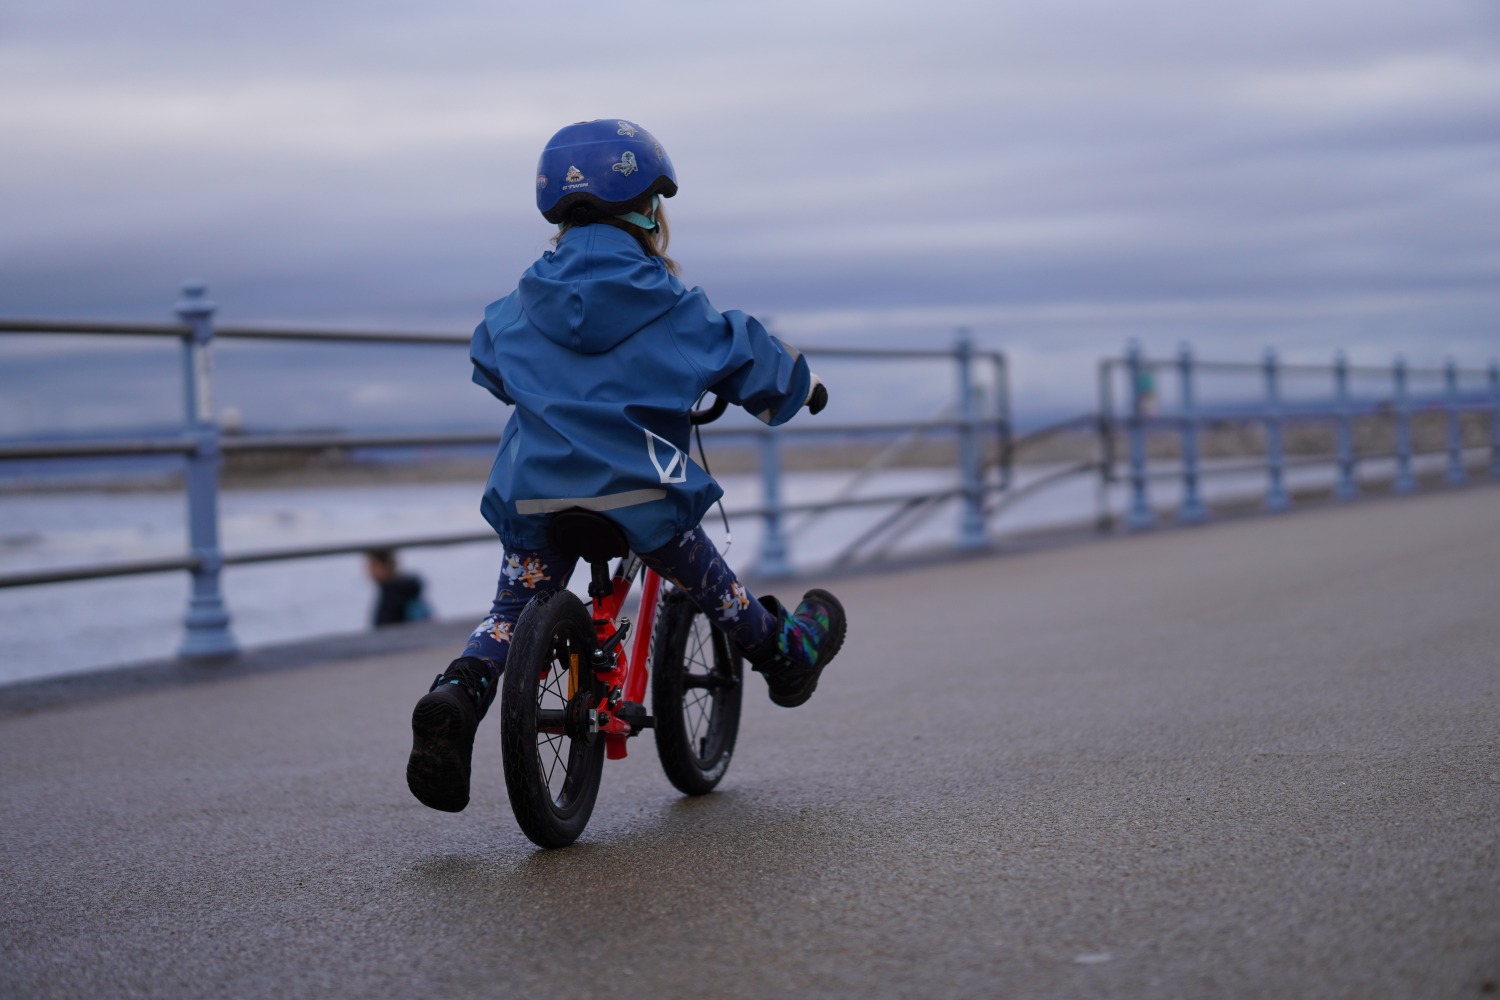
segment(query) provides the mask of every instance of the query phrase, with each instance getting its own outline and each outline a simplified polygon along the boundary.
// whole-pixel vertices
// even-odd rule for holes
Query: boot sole
[[[472,742],[466,755],[463,737],[463,718],[460,709],[436,691],[420,699],[412,715],[413,746],[407,767],[408,786],[415,797],[426,806],[440,811],[459,812],[467,806],[469,799],[469,770],[465,758],[472,754]]]
[[[830,610],[830,627],[825,643],[825,654],[821,662],[803,684],[791,691],[777,692],[773,689],[770,693],[771,702],[781,707],[797,707],[808,701],[815,690],[822,671],[834,658],[841,648],[847,631],[847,619],[841,603],[831,594],[821,589],[807,591],[806,597],[815,598],[825,603]]]

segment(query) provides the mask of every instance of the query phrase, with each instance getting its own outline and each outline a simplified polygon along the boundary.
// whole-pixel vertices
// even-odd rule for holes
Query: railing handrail
[[[67,459],[171,454],[186,455],[198,448],[194,440],[178,436],[165,436],[160,438],[118,439],[97,439],[77,441],[25,441],[0,443],[0,461],[12,460]]]
[[[315,546],[297,546],[223,554],[223,565],[242,565],[299,558],[314,558],[361,553],[377,546],[402,549],[477,543],[495,540],[492,530],[448,535],[417,535]],[[0,588],[145,574],[191,568],[199,563],[192,555],[181,555],[117,563],[0,574]],[[861,497],[839,497],[832,500],[782,504],[774,510],[782,514],[820,514],[839,509],[947,502],[963,493],[959,487],[940,490],[875,494]],[[1066,477],[1096,470],[1098,462],[1073,462],[1008,494],[1000,504],[987,504],[986,511],[993,516]],[[1034,438],[1072,426],[1085,426],[1098,420],[1095,414],[1085,414],[1038,429],[1030,436]],[[763,518],[774,511],[770,506],[735,507],[726,512],[730,518]],[[843,565],[868,539],[861,535],[833,560],[834,565]],[[1207,474],[1242,472],[1261,468],[1260,461],[1206,470]],[[986,496],[1006,492],[1002,487],[985,486]],[[1153,473],[1152,478],[1175,478],[1176,472]],[[1305,459],[1310,463],[1327,463],[1327,456]],[[873,537],[883,532],[883,524],[866,533]],[[1288,459],[1294,464],[1302,459]]]
[[[1203,424],[1218,421],[1255,422],[1265,419],[1268,411],[1265,406],[1244,405],[1195,408],[1189,412],[1174,408],[1139,417],[1115,416],[1116,424],[1137,419],[1143,426],[1160,428],[1179,427],[1186,422]],[[1396,416],[1396,405],[1390,402],[1375,404],[1360,403],[1352,400],[1347,404],[1303,404],[1282,402],[1277,404],[1276,415],[1284,421],[1329,421],[1345,416],[1359,418],[1387,418]],[[1415,414],[1421,413],[1434,414],[1450,410],[1485,411],[1494,408],[1493,398],[1481,400],[1449,398],[1441,395],[1421,396],[1408,396],[1401,405]]]
[[[1211,360],[1195,360],[1192,364],[1196,370],[1204,372],[1228,372],[1254,374],[1263,371],[1264,362]],[[1335,369],[1335,363],[1323,364],[1312,362],[1277,362],[1280,372],[1303,375],[1327,375]],[[1392,367],[1367,364],[1345,364],[1344,369],[1351,375],[1390,377]],[[1142,356],[1139,363],[1143,368],[1174,370],[1180,363],[1180,358]],[[1406,367],[1407,374],[1431,377],[1444,377],[1449,369],[1443,367]],[[1101,364],[1113,368],[1128,367],[1129,358],[1109,357],[1102,359]],[[1459,375],[1479,376],[1488,374],[1488,368],[1457,366]]]
[[[1098,413],[1089,412],[1057,420],[1045,425],[1025,431],[1014,438],[1011,442],[1011,451],[1016,451],[1039,440],[1073,429],[1096,429],[1100,418]]]
[[[492,530],[448,534],[426,534],[329,544],[257,549],[222,554],[223,565],[244,565],[304,558],[317,558],[362,553],[375,548],[403,549],[446,546],[499,541]],[[69,567],[59,567],[0,574],[0,589],[23,586],[155,573],[194,568],[201,561],[190,553],[147,559]],[[785,503],[774,509],[766,505],[730,508],[726,512],[730,518],[762,518],[774,512],[782,514],[811,513],[834,509],[876,507],[934,498],[945,500],[961,495],[963,489],[956,488],[888,493],[831,501],[813,501]]]
[[[340,432],[313,434],[298,432],[221,436],[220,449],[227,453],[322,451],[331,449],[483,446],[499,444],[500,430],[420,433],[361,434]],[[192,439],[169,435],[155,438],[108,438],[54,441],[44,439],[0,441],[0,461],[187,454],[197,446]],[[973,425],[996,430],[1011,427],[1007,418],[990,417],[969,421],[944,419],[778,427],[773,433],[790,437],[873,437],[906,432],[957,431]],[[1176,428],[1187,422],[1208,423],[1221,420],[1251,422],[1265,418],[1265,408],[1247,406],[1198,408],[1191,412],[1158,412],[1138,419],[1147,428]],[[1284,403],[1280,415],[1287,420],[1331,420],[1346,415],[1395,417],[1388,405],[1351,402],[1347,407]],[[1101,418],[1093,412],[1062,419],[1014,436],[1010,446],[1014,453],[1047,437],[1070,430],[1093,430]],[[1493,409],[1493,399],[1462,399],[1454,401],[1440,395],[1408,397],[1407,407],[1434,412],[1454,408],[1482,413]],[[705,438],[754,438],[773,431],[763,426],[703,428]]]
[[[167,337],[182,339],[192,336],[192,328],[182,324],[105,321],[25,319],[0,318],[0,333],[14,333],[34,335],[113,335],[147,337]]]
[[[264,325],[215,325],[213,338],[256,340],[447,346],[469,346],[472,335],[447,332],[381,331]],[[106,335],[186,338],[192,336],[192,328],[184,324],[110,321],[0,318],[0,333],[59,335]],[[953,349],[929,348],[873,348],[830,346],[798,346],[802,352],[819,358],[952,360]],[[1004,363],[1004,352],[975,348],[972,356]]]
[[[318,451],[361,448],[413,448],[497,445],[502,432],[494,431],[371,434],[360,433],[221,435],[218,448],[227,453]],[[194,440],[176,435],[157,438],[93,439],[74,441],[34,441],[0,442],[0,461],[80,458],[190,453],[198,446]],[[806,426],[786,426],[773,429],[762,426],[704,428],[705,438],[758,438],[769,433],[792,437],[875,437],[908,431],[958,431],[970,427],[1001,429],[1009,425],[1004,418],[980,418],[974,421],[948,420],[881,421],[862,424],[841,424]]]

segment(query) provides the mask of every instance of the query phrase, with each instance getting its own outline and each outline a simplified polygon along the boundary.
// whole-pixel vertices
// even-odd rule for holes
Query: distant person
[[[706,390],[741,406],[770,426],[785,423],[805,407],[819,413],[828,394],[803,357],[742,311],[717,312],[701,289],[685,287],[666,252],[669,234],[660,201],[678,193],[674,169],[661,144],[645,129],[627,120],[605,119],[565,126],[542,151],[536,178],[536,204],[543,217],[558,228],[548,251],[521,276],[516,292],[489,305],[471,340],[472,380],[513,408],[480,507],[504,544],[504,554],[494,604],[465,647],[416,704],[407,779],[415,798],[434,809],[459,812],[468,802],[475,728],[494,700],[517,619],[534,595],[565,586],[577,562],[549,548],[547,530],[551,514],[577,506],[600,512],[617,525],[640,560],[684,591],[766,680],[772,702],[785,708],[804,704],[844,640],[847,619],[839,601],[824,589],[809,590],[795,609],[749,595],[699,524],[723,490],[688,454],[691,409]]]
[[[1143,366],[1139,373],[1137,381],[1137,392],[1141,416],[1150,417],[1155,415],[1157,408],[1157,388],[1155,374],[1151,368]]]
[[[399,571],[394,550],[381,548],[366,551],[367,573],[379,590],[372,623],[376,628],[403,623],[425,620],[431,617],[431,610],[423,596],[424,582],[415,575]]]

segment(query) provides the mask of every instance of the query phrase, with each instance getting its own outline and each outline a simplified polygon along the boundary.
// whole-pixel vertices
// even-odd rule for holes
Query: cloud
[[[184,277],[206,279],[227,320],[468,331],[485,302],[504,294],[549,236],[531,203],[530,178],[541,142],[560,124],[605,113],[635,117],[664,139],[679,169],[683,193],[670,204],[676,255],[719,304],[769,313],[792,338],[892,343],[968,327],[1040,365],[1117,349],[1130,336],[1171,347],[1181,338],[1253,358],[1267,343],[1322,353],[1336,343],[1372,355],[1452,351],[1478,363],[1497,351],[1497,180],[1500,16],[1478,0],[1272,2],[1236,7],[1156,0],[1125,6],[1092,0],[1039,3],[765,3],[743,8],[663,0],[624,7],[582,0],[565,8],[481,3],[267,3],[243,9],[166,0],[141,7],[93,0],[16,0],[0,16],[0,218],[0,314],[164,318]]]

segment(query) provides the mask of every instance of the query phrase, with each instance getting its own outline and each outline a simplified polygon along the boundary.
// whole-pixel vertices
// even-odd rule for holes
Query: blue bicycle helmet
[[[549,140],[539,159],[536,182],[538,208],[547,221],[558,224],[568,221],[583,223],[599,216],[619,216],[629,212],[645,195],[674,196],[678,189],[674,169],[665,149],[646,129],[624,119],[601,119],[565,126]]]

